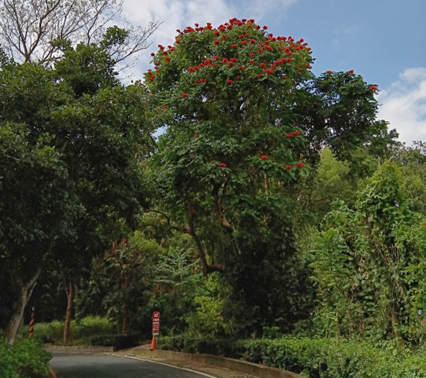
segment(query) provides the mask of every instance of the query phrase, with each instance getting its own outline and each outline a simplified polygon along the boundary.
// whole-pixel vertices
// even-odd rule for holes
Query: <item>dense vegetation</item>
[[[137,334],[140,340],[149,338],[152,311],[161,311],[161,334],[210,339],[285,337],[278,341],[252,341],[239,344],[229,354],[251,360],[302,372],[312,377],[346,376],[345,365],[357,366],[367,356],[371,357],[365,368],[370,371],[396,349],[401,356],[389,359],[389,372],[400,363],[401,376],[422,376],[424,367],[409,370],[418,357],[408,351],[419,347],[425,338],[426,229],[425,150],[422,141],[406,148],[377,116],[377,85],[368,83],[352,71],[312,74],[312,51],[302,39],[272,35],[253,21],[232,19],[221,26],[189,27],[178,33],[174,45],[158,48],[144,82],[121,83],[115,76],[117,60],[110,52],[128,41],[127,31],[111,27],[98,42],[73,44],[65,38],[53,41],[58,56],[48,65],[15,62],[5,53],[1,53],[0,80],[0,281],[0,325],[9,344],[13,345],[22,323],[28,323],[31,307],[35,305],[37,322],[65,321],[59,331],[64,342],[84,338],[84,319],[99,315],[111,319],[99,333]],[[57,330],[42,341],[59,342]],[[96,339],[99,344],[118,338],[111,335]],[[356,353],[351,345],[362,338]],[[326,339],[335,337],[342,341],[336,344]]]

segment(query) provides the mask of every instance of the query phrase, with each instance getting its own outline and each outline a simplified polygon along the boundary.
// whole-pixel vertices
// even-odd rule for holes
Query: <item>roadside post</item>
[[[154,311],[152,317],[152,333],[153,337],[151,345],[150,350],[153,350],[157,349],[155,337],[159,335],[160,327],[160,312],[156,311]]]
[[[34,329],[35,317],[34,313],[35,309],[36,308],[32,307],[31,318],[29,326],[29,338],[31,338],[33,337]]]

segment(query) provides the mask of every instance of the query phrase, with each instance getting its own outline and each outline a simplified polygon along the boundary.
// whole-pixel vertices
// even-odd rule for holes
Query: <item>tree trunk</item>
[[[35,286],[37,280],[42,270],[42,266],[40,266],[35,272],[32,278],[25,284],[24,284],[22,279],[17,272],[17,270],[14,266],[11,273],[13,277],[14,281],[18,288],[20,293],[14,307],[15,309],[10,319],[6,328],[5,334],[9,345],[13,346],[16,337],[23,318],[24,311],[29,299],[30,299]]]
[[[130,313],[129,302],[127,298],[129,285],[129,278],[126,274],[122,283],[122,287],[124,296],[125,297],[123,305],[123,317],[122,330],[122,334],[128,334],[130,331]]]
[[[22,288],[18,299],[16,302],[15,310],[10,320],[6,329],[6,336],[8,340],[9,346],[13,346],[21,321],[23,317],[24,312],[27,302],[27,290],[24,288]]]
[[[65,289],[67,297],[67,304],[65,322],[64,327],[63,340],[64,342],[68,342],[70,337],[70,325],[72,314],[73,307],[74,303],[75,293],[75,286],[71,278],[68,278],[68,280],[66,284]]]

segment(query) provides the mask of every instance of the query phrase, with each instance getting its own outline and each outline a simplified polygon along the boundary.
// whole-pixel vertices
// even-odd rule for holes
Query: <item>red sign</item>
[[[153,312],[152,319],[152,334],[155,335],[159,335],[160,327],[160,312],[156,311],[157,312]]]

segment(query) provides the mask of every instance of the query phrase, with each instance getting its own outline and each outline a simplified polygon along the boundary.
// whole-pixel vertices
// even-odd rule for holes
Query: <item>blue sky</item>
[[[413,140],[426,140],[426,0],[352,0],[170,0],[124,0],[124,12],[132,23],[145,26],[151,19],[158,19],[165,22],[153,36],[153,44],[139,60],[138,65],[133,69],[137,78],[149,67],[150,52],[155,51],[158,44],[166,45],[173,43],[176,29],[183,29],[196,23],[203,25],[211,21],[215,27],[231,18],[253,18],[261,25],[268,25],[268,30],[276,35],[293,36],[296,40],[303,37],[312,49],[315,60],[312,72],[319,74],[327,70],[344,71],[353,70],[362,75],[369,84],[378,84],[381,91],[378,97],[380,105],[379,118],[387,120],[390,128],[396,128],[400,135],[400,140],[410,145]]]

